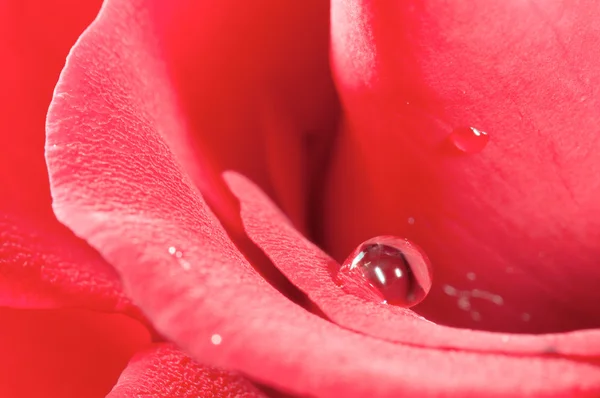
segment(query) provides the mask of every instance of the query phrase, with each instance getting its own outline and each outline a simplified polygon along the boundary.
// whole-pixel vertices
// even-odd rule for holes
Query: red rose
[[[2,7],[3,97],[2,133],[0,282],[3,304],[0,396],[175,396],[264,396],[279,395],[331,397],[465,396],[596,396],[600,394],[600,333],[598,248],[600,205],[595,162],[598,67],[597,7],[590,1],[535,4],[513,1],[481,5],[456,2],[378,2],[353,0],[278,2],[107,0],[89,28],[75,41],[101,4],[56,0],[47,4],[11,1]],[[364,300],[340,289],[333,280],[339,264],[305,237],[309,236],[340,261],[364,239],[385,234],[405,236],[420,244],[430,258],[435,274],[430,296],[411,310]],[[489,143],[476,154],[451,149],[452,138],[472,127],[489,133]],[[48,173],[44,161],[44,119],[47,108],[45,153]],[[72,46],[66,65],[58,78],[67,51]]]

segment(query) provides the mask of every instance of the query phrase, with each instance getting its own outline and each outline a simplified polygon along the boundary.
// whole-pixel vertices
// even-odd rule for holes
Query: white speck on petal
[[[222,341],[222,337],[218,334],[213,334],[211,337],[211,343],[215,345],[220,345]]]

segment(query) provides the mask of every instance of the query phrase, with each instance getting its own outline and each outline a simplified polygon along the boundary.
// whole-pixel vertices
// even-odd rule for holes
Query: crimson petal
[[[105,396],[114,385],[120,373],[134,353],[149,343],[150,337],[145,327],[139,322],[121,314],[109,314],[83,310],[64,309],[44,310],[31,310],[0,308],[0,354],[0,396],[14,398],[45,397],[51,398],[74,397],[92,397]]]

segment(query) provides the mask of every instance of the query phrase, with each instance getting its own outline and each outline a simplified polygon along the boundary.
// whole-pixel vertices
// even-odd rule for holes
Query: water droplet
[[[183,252],[179,250],[177,250],[177,248],[173,246],[172,246],[168,248],[168,253],[177,258],[179,263],[184,270],[188,270],[191,269],[191,265],[189,261],[183,259]]]
[[[485,132],[472,127],[458,127],[452,131],[449,137],[452,144],[458,149],[463,152],[471,154],[481,152],[489,140],[489,135]]]
[[[215,345],[220,345],[222,341],[222,337],[218,334],[213,334],[211,337],[211,343]]]
[[[408,240],[389,236],[381,236],[369,240],[358,246],[342,265],[336,277],[338,283],[347,292],[366,299],[403,307],[411,307],[424,299],[431,287],[431,267],[427,257],[420,248]]]

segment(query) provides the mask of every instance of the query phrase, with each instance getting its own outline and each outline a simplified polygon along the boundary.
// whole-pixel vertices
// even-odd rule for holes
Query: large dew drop
[[[412,307],[424,299],[431,287],[431,267],[427,257],[420,248],[408,240],[389,236],[381,236],[369,240],[358,246],[342,265],[336,277],[338,284],[347,292],[368,300],[404,307]]]

